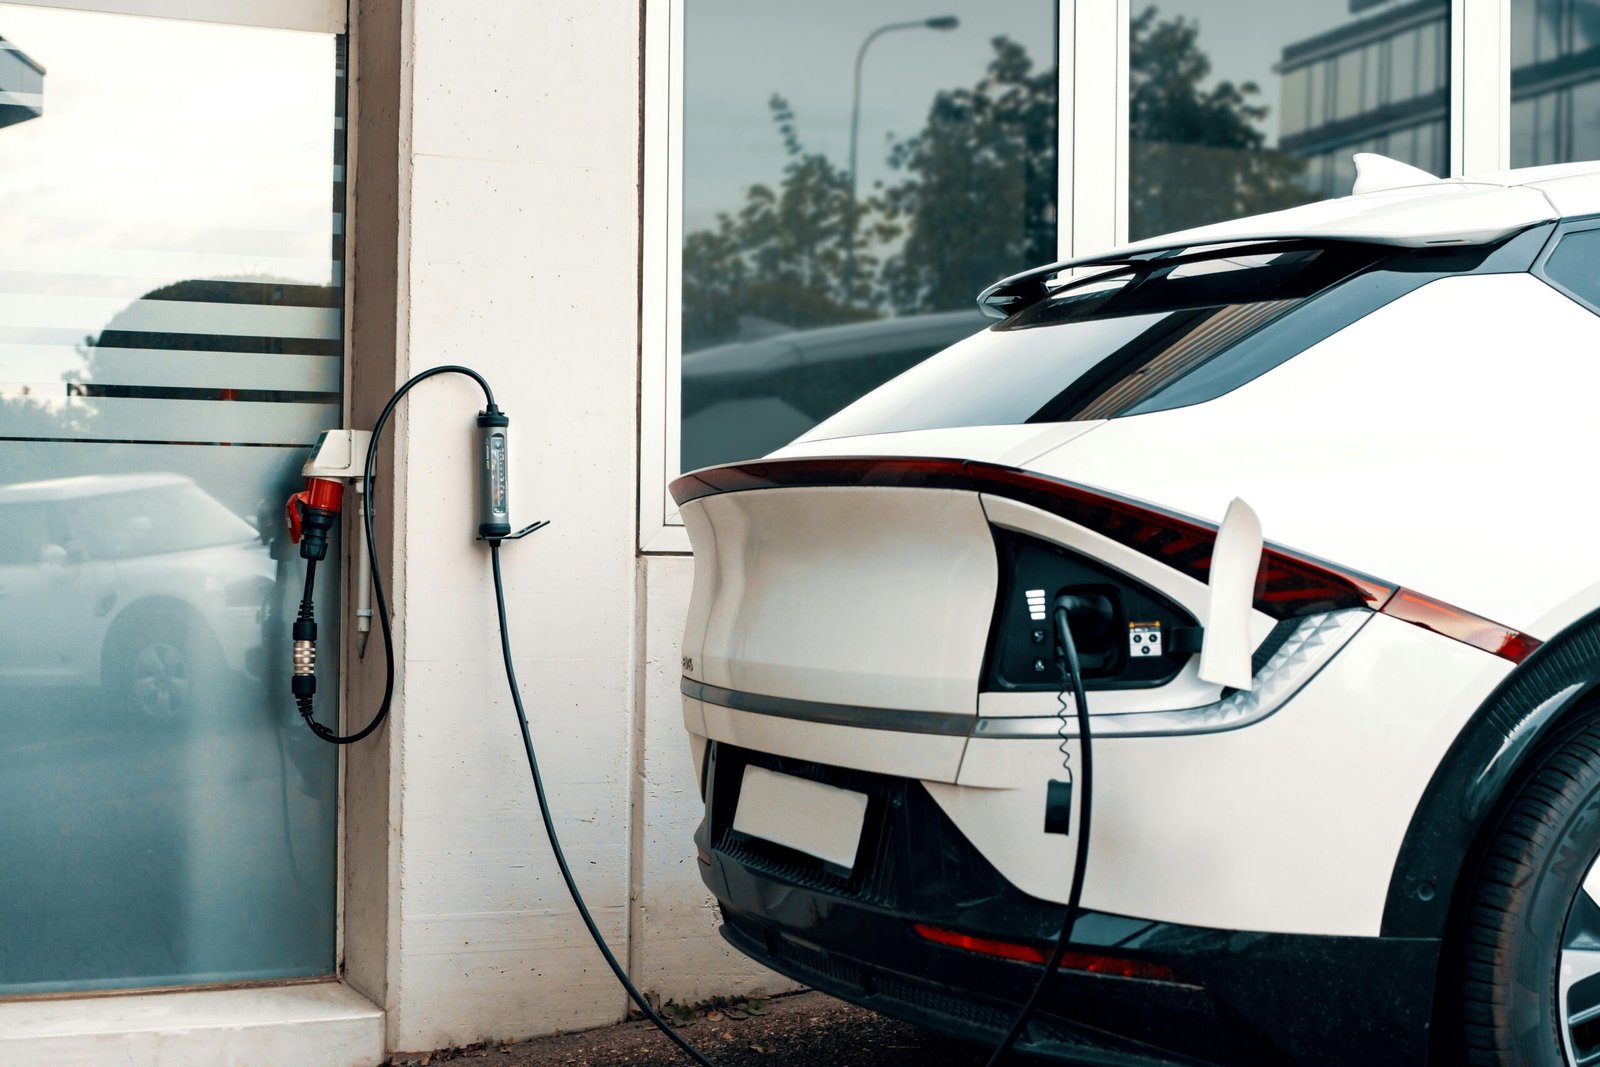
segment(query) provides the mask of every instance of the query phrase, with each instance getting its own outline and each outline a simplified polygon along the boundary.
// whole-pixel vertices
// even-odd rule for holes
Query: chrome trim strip
[[[1306,617],[1255,675],[1251,691],[1234,690],[1214,703],[1189,709],[1092,715],[1094,737],[1170,736],[1222,732],[1249,726],[1270,716],[1301,690],[1364,625],[1374,614],[1367,609],[1349,609]],[[989,717],[978,719],[973,736],[979,738],[1036,739],[1062,737],[1062,722],[1056,717]],[[1064,736],[1077,736],[1076,719],[1068,719]]]
[[[740,711],[811,722],[868,729],[963,737],[970,735],[975,715],[937,712],[915,711],[846,705],[761,695],[714,686],[684,677],[680,686],[682,693],[690,698]]]
[[[1307,616],[1256,674],[1252,691],[1233,691],[1215,703],[1187,709],[1143,712],[1102,713],[1093,715],[1095,737],[1151,737],[1223,732],[1251,725],[1270,716],[1301,690],[1366,623],[1374,614],[1364,608]],[[1069,716],[1065,726],[1057,716],[987,716],[863,707],[767,696],[726,689],[683,677],[680,689],[689,698],[739,711],[841,726],[968,738],[1034,740],[1077,736],[1076,721]]]

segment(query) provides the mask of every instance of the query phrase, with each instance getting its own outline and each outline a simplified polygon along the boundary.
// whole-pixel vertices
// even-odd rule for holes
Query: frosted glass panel
[[[283,533],[282,508],[317,432],[339,424],[342,393],[343,42],[334,36],[0,5],[0,355],[0,857],[0,995],[325,975],[334,972],[337,753],[304,730],[288,693],[289,627],[304,571]],[[320,581],[324,679],[337,676],[337,573]],[[336,685],[323,685],[318,715],[334,722]]]

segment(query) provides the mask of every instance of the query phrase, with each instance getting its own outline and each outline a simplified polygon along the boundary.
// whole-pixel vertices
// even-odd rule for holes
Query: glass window
[[[1361,111],[1372,111],[1384,106],[1388,101],[1382,90],[1382,75],[1384,63],[1384,56],[1388,48],[1388,41],[1367,46],[1363,51],[1363,85]]]
[[[1563,236],[1544,264],[1543,271],[1547,278],[1587,303],[1595,310],[1600,310],[1600,228],[1569,233]]]
[[[1287,135],[1298,132],[1308,126],[1307,115],[1310,72],[1310,67],[1302,67],[1284,74],[1283,83],[1283,103],[1282,132]]]
[[[1391,129],[1430,120],[1444,129],[1448,105],[1442,47],[1448,36],[1450,2],[1330,4],[1312,0],[1295,0],[1267,5],[1240,0],[1167,0],[1155,5],[1135,4],[1130,31],[1130,237],[1137,239],[1229,218],[1275,210],[1349,192],[1353,171],[1347,156]],[[1308,71],[1308,119],[1303,125],[1289,116],[1299,110],[1299,71]],[[1322,155],[1335,157],[1333,189],[1320,182],[1313,160]],[[1389,100],[1383,90],[1383,51],[1392,48],[1395,87]],[[1434,158],[1400,157],[1404,161],[1437,171]]]
[[[1571,89],[1569,111],[1572,118],[1572,140],[1571,157],[1575,160],[1591,160],[1600,159],[1600,77]]]
[[[1419,37],[1417,57],[1417,93],[1421,96],[1427,96],[1448,85],[1448,38],[1445,24],[1440,22],[1423,27]]]
[[[1512,101],[1511,120],[1511,161],[1514,168],[1600,158],[1600,25],[1600,0],[1511,0]]]
[[[1335,65],[1336,101],[1334,120],[1349,119],[1362,111],[1362,51],[1357,49],[1340,54]]]
[[[922,363],[813,429],[808,440],[944,427],[1103,419],[1191,404],[1219,395],[1285,360],[1349,320],[1350,306],[1310,316],[1308,326],[1296,325],[1292,312],[1359,272],[1369,280],[1352,295],[1357,315],[1418,285],[1427,276],[1416,268],[1386,273],[1372,268],[1398,256],[1387,247],[1294,245],[1202,250],[1196,260],[1176,263],[1160,260],[1067,283],[1056,293]]]
[[[282,529],[283,506],[317,432],[340,424],[342,393],[343,41],[328,35],[0,4],[0,59],[25,55],[43,71],[29,119],[0,124],[0,198],[8,213],[0,238],[0,543],[26,546],[0,555],[0,709],[0,856],[0,995],[324,976],[334,972],[337,753],[303,728],[288,690],[289,632],[302,573]],[[319,583],[325,677],[337,674],[337,576]],[[318,715],[335,716],[337,685],[323,685]]]
[[[897,0],[871,4],[824,0],[805,6],[752,4],[738,0],[697,0],[684,6],[681,363],[681,469],[759,456],[785,444],[851,400],[930,353],[984,327],[973,301],[980,290],[1021,265],[1056,259],[1057,119],[1056,2],[1029,0],[1001,5],[965,0],[930,7]]]
[[[1310,73],[1310,87],[1307,123],[1302,128],[1319,126],[1328,121],[1327,104],[1327,84],[1333,64],[1327,62],[1315,62],[1307,65],[1304,69]]]

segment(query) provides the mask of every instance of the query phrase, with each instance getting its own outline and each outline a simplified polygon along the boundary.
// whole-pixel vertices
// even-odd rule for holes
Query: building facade
[[[444,377],[413,391],[384,439],[374,497],[379,562],[393,615],[394,692],[388,723],[361,743],[335,749],[306,731],[287,692],[288,630],[303,570],[281,519],[308,447],[325,428],[370,427],[397,384],[424,368],[452,362],[482,371],[512,421],[511,520],[553,524],[504,550],[512,646],[562,841],[598,923],[640,987],[664,1001],[788,988],[722,945],[689,837],[701,814],[694,760],[680,722],[678,639],[694,568],[666,483],[685,469],[772,449],[901,369],[982,325],[971,298],[998,275],[1132,238],[1348,192],[1350,152],[1373,149],[1451,175],[1596,156],[1599,0],[1355,0],[1335,4],[1112,0],[778,5],[711,0],[67,0],[0,5],[0,195],[11,222],[0,244],[0,856],[0,1062],[377,1062],[390,1053],[604,1025],[627,1009],[568,901],[544,840],[500,661],[488,560],[474,535],[476,385]],[[320,582],[320,720],[357,729],[377,708],[386,683],[380,635],[362,639],[355,528],[349,521]]]

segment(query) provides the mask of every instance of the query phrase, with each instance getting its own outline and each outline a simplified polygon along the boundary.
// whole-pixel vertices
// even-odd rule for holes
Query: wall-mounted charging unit
[[[513,533],[509,517],[509,417],[497,405],[488,381],[470,368],[448,365],[425,370],[405,382],[388,401],[371,431],[341,430],[324,432],[305,465],[306,488],[292,496],[286,504],[291,539],[298,542],[306,565],[305,590],[294,629],[292,689],[299,713],[315,736],[333,744],[351,744],[371,734],[386,719],[393,695],[395,671],[390,620],[375,543],[373,517],[376,465],[381,435],[400,400],[422,381],[447,373],[471,377],[484,392],[486,407],[475,416],[478,435],[475,465],[478,480],[476,537],[489,545],[505,675],[515,709],[540,813],[553,855],[577,911],[609,967],[638,1009],[698,1065],[714,1067],[701,1053],[670,1028],[629,979],[593,920],[561,847],[550,810],[512,660],[500,554],[503,542],[520,539],[548,524],[540,520]],[[367,605],[370,590],[384,646],[386,681],[379,707],[369,723],[351,734],[342,734],[315,719],[316,663],[316,625],[312,603],[317,563],[326,557],[332,530],[338,525],[345,482],[355,483],[360,500],[361,529],[358,589],[358,631],[364,636],[374,612]]]

